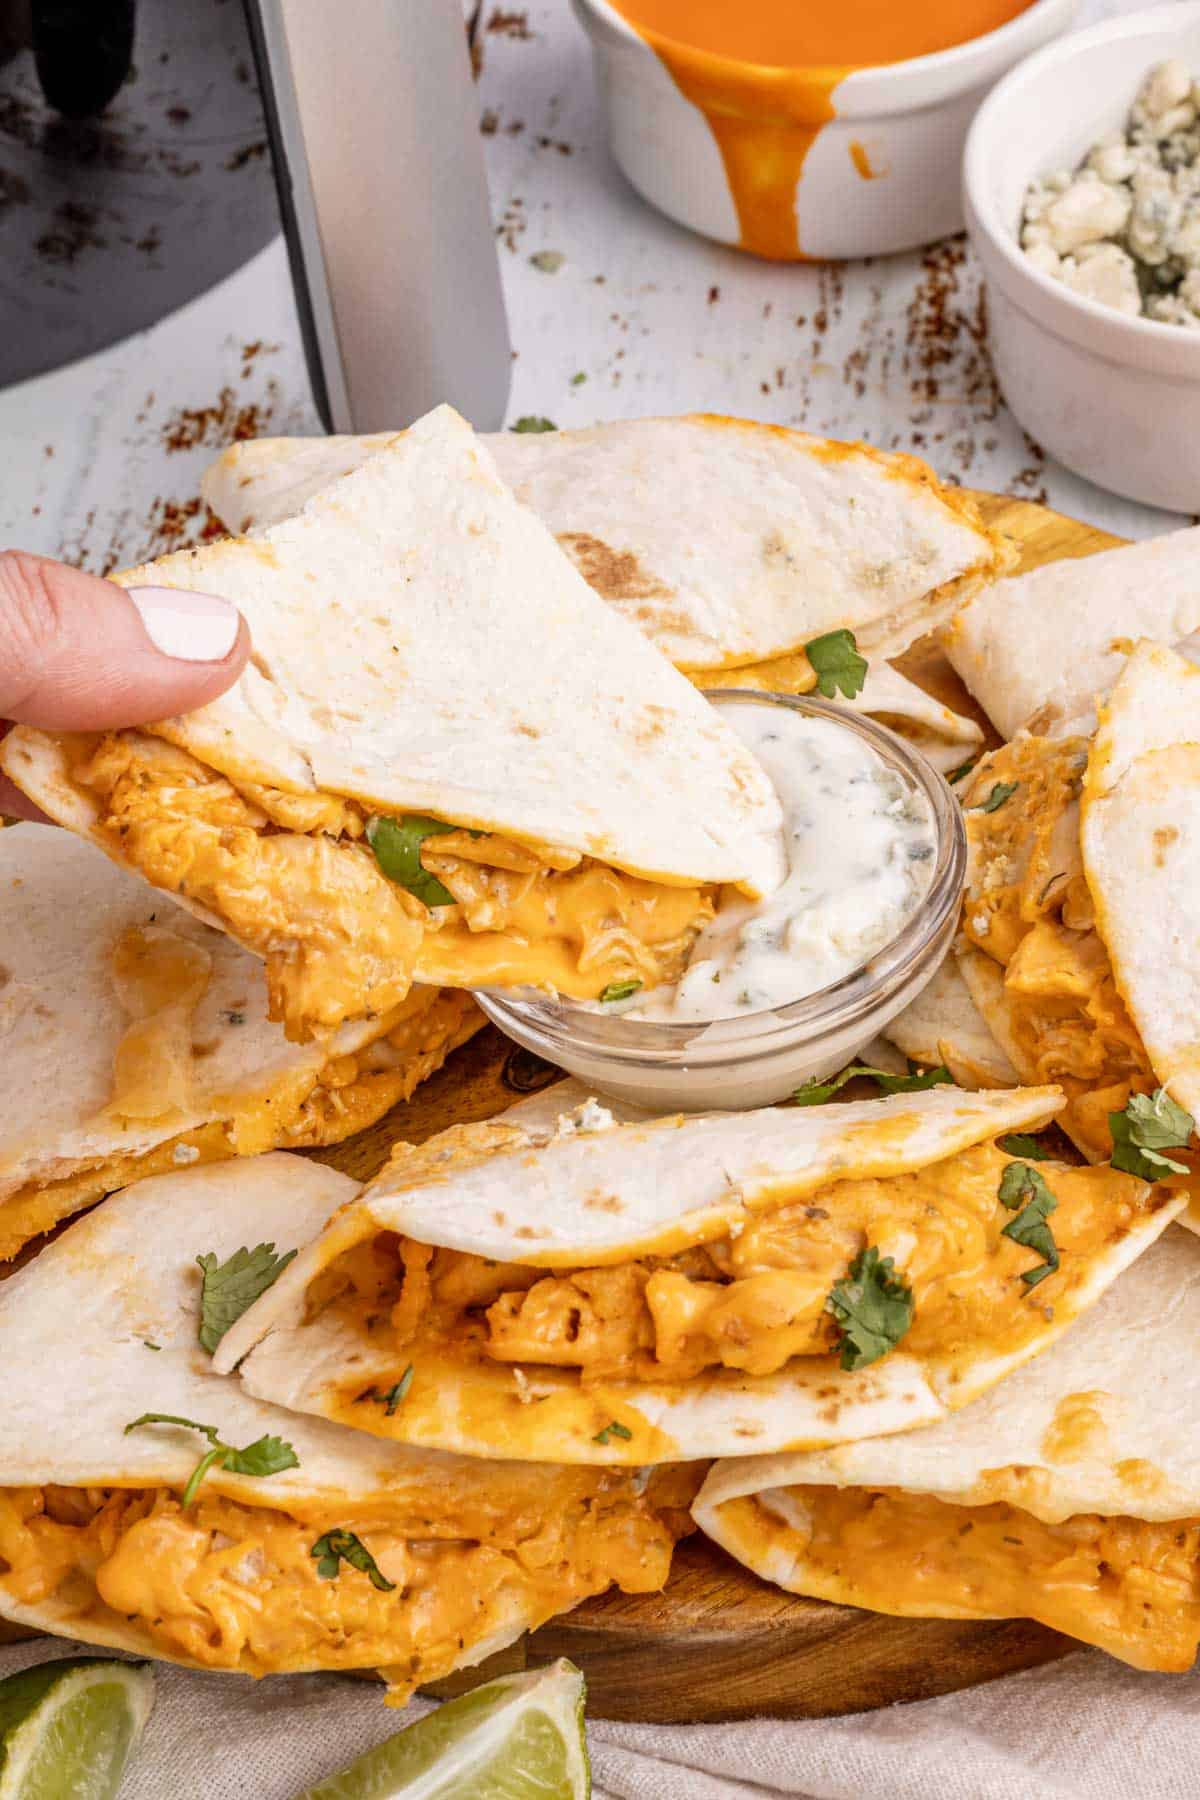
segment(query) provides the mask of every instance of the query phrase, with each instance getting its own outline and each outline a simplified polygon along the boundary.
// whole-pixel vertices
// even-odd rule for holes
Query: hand
[[[193,710],[221,694],[237,679],[250,653],[249,633],[238,610],[225,599],[184,590],[150,587],[128,589],[36,555],[0,551],[0,738],[14,722],[60,731],[97,731],[143,724]],[[32,820],[43,815],[0,775],[0,813]]]

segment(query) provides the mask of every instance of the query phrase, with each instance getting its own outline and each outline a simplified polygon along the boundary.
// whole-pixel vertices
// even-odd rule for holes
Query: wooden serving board
[[[1077,1647],[1070,1639],[1025,1620],[976,1622],[890,1618],[787,1594],[762,1582],[699,1535],[680,1546],[667,1588],[656,1596],[604,1595],[551,1622],[484,1667],[491,1674],[567,1655],[587,1673],[591,1716],[660,1723],[713,1722],[761,1714],[785,1717],[826,1716],[938,1695],[1051,1660]],[[312,1154],[363,1181],[376,1174],[396,1140],[419,1142],[453,1123],[486,1119],[559,1078],[557,1072],[489,1027],[464,1047],[406,1104],[348,1143]],[[1032,503],[979,493],[984,516],[1018,545],[1022,569],[1111,547],[1121,540]],[[953,708],[988,724],[933,641],[926,638],[898,661],[904,672]],[[461,1692],[481,1679],[476,1669],[434,1688],[437,1694]]]

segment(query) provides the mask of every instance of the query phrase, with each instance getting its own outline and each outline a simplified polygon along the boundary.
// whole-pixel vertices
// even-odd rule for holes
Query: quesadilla
[[[465,993],[416,985],[397,1007],[368,1023],[345,1027],[330,1040],[295,1046],[268,1019],[262,964],[163,895],[155,895],[69,832],[25,823],[0,831],[0,1063],[8,1074],[0,1117],[0,1261],[15,1256],[25,1243],[102,1195],[144,1175],[267,1149],[336,1143],[372,1122],[412,1091],[485,1021]]]
[[[1171,1230],[1120,1277],[1089,1316],[1010,1383],[948,1419],[899,1439],[867,1439],[816,1454],[734,1460],[713,1467],[693,1511],[703,1530],[752,1571],[789,1591],[893,1615],[971,1619],[1030,1617],[1145,1670],[1189,1670],[1200,1642],[1200,1429],[1194,1373],[1200,1352],[1200,1245],[1187,1233]]]
[[[1200,822],[1200,674],[1170,649],[1143,644],[1127,660],[1093,738],[1020,736],[980,762],[964,800],[971,857],[958,962],[976,1004],[1023,1081],[1058,1081],[1069,1099],[1059,1121],[1086,1156],[1098,1162],[1112,1152],[1110,1117],[1161,1088],[1190,1114],[1199,1106],[1200,895],[1192,865]],[[1186,1163],[1189,1130],[1172,1141]],[[1187,1167],[1166,1171],[1170,1180],[1189,1180]]]
[[[1085,556],[1055,561],[977,591],[961,608],[944,634],[945,653],[965,684],[1004,738],[1011,739],[1023,725],[1040,736],[1055,736],[1072,729],[1088,734],[1095,726],[1094,700],[1111,688],[1133,643],[1144,636],[1175,647],[1200,629],[1200,528]]]
[[[222,1341],[217,1366],[239,1369],[250,1393],[384,1437],[475,1454],[626,1464],[825,1443],[923,1425],[967,1401],[1050,1343],[1186,1203],[1149,1183],[1109,1169],[1050,1166],[1035,1176],[996,1137],[1044,1125],[1062,1104],[1056,1088],[966,1095],[946,1086],[882,1101],[618,1123],[592,1101],[552,1130],[516,1119],[451,1129],[417,1149],[402,1147],[377,1181],[341,1212]],[[404,1382],[404,1404],[390,1412],[363,1396],[387,1391]]]
[[[634,1593],[662,1587],[696,1479],[685,1470],[643,1475],[475,1461],[417,1451],[279,1411],[213,1371],[210,1350],[232,1315],[356,1188],[347,1178],[302,1158],[274,1155],[141,1181],[79,1221],[0,1287],[0,1349],[7,1375],[0,1429],[0,1616],[28,1627],[204,1669],[254,1674],[376,1667],[389,1675],[397,1702],[422,1683],[482,1659],[532,1627],[615,1583]]]
[[[227,694],[196,712],[140,730],[70,738],[18,728],[0,746],[0,765],[45,810],[266,960],[271,1012],[297,1041],[382,1012],[404,1000],[413,978],[439,987],[527,986],[596,999],[614,979],[673,979],[724,882],[756,895],[776,885],[783,870],[780,803],[758,763],[713,708],[628,624],[598,600],[537,520],[501,484],[488,455],[453,411],[444,407],[266,534],[175,554],[119,577],[122,584],[205,588],[235,601],[248,621],[255,647],[248,669]]]
[[[883,1028],[883,1036],[911,1062],[926,1068],[946,1066],[957,1086],[969,1089],[1018,1086],[1021,1081],[1008,1056],[996,1041],[973,1000],[954,955],[950,954],[915,999]]]
[[[861,649],[879,658],[897,653],[941,621],[1010,561],[1005,541],[985,527],[971,498],[938,482],[931,469],[917,458],[744,420],[702,414],[623,421],[570,431],[495,434],[486,440],[503,480],[549,527],[595,591],[648,635],[668,659],[710,686],[718,673],[772,663],[751,684],[803,692],[815,682],[802,647],[832,629],[853,629]],[[203,477],[202,490],[210,507],[234,532],[265,531],[297,512],[318,491],[398,441],[392,433],[363,438],[250,440],[232,445]]]

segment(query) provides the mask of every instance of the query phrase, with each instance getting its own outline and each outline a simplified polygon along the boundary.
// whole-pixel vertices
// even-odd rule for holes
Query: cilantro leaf
[[[847,698],[854,698],[863,689],[868,669],[868,661],[858,652],[854,632],[843,628],[825,634],[808,642],[804,647],[809,662],[817,678],[816,687],[826,699],[834,699],[839,691]]]
[[[454,896],[441,881],[424,869],[420,859],[420,848],[426,837],[450,833],[458,828],[445,822],[417,815],[407,815],[400,819],[377,815],[368,820],[366,835],[379,867],[386,877],[411,892],[428,907],[454,904]]]
[[[392,1388],[381,1394],[373,1385],[357,1396],[358,1402],[371,1401],[384,1406],[386,1417],[392,1417],[407,1394],[412,1384],[414,1370],[411,1362]]]
[[[997,1138],[998,1147],[1008,1155],[1032,1161],[1056,1160],[1054,1151],[1043,1145],[1039,1138],[1033,1135],[1020,1133],[1010,1133]]]
[[[374,1558],[355,1533],[342,1529],[333,1529],[321,1536],[311,1547],[310,1555],[317,1560],[317,1576],[327,1580],[336,1578],[343,1561],[368,1576],[373,1587],[382,1592],[393,1592],[396,1585],[382,1574]]]
[[[888,1354],[904,1336],[912,1324],[914,1309],[912,1289],[895,1270],[892,1257],[881,1258],[877,1246],[869,1246],[853,1259],[845,1277],[835,1283],[825,1303],[825,1310],[833,1315],[841,1330],[840,1368],[851,1371],[867,1367]]]
[[[1013,1161],[1006,1166],[999,1185],[998,1196],[1001,1204],[1011,1211],[1022,1210],[1002,1229],[1002,1234],[1018,1244],[1033,1250],[1043,1259],[1041,1264],[1021,1274],[1021,1280],[1030,1290],[1060,1267],[1059,1253],[1047,1218],[1058,1206],[1057,1199],[1038,1170],[1025,1161]]]
[[[252,1252],[243,1246],[223,1263],[219,1263],[215,1254],[207,1253],[195,1259],[203,1274],[198,1335],[202,1348],[212,1355],[226,1332],[273,1283],[298,1252],[293,1249],[277,1257],[274,1242],[258,1244]]]
[[[873,1079],[885,1095],[923,1091],[938,1085],[953,1084],[953,1078],[944,1064],[924,1070],[908,1058],[908,1074],[902,1075],[864,1065],[851,1064],[829,1080],[822,1081],[814,1076],[792,1094],[792,1104],[805,1106],[824,1103],[852,1079],[862,1077]]]
[[[974,754],[947,774],[945,778],[950,785],[955,785],[971,772],[975,767],[979,759],[979,754]]]
[[[268,1476],[301,1465],[292,1445],[275,1436],[266,1435],[240,1450],[221,1441],[218,1428],[176,1415],[145,1413],[125,1426],[124,1434],[148,1425],[159,1424],[175,1425],[202,1433],[211,1446],[192,1472],[182,1494],[181,1503],[184,1509],[190,1506],[203,1479],[213,1466],[227,1468],[230,1472],[259,1477]]]
[[[526,415],[519,418],[509,429],[513,432],[519,434],[552,432],[557,430],[556,424],[544,416]]]
[[[1160,1153],[1167,1148],[1187,1146],[1195,1127],[1193,1116],[1175,1102],[1162,1087],[1151,1096],[1135,1092],[1122,1112],[1109,1113],[1110,1133],[1113,1145],[1112,1166],[1146,1180],[1156,1181],[1171,1173],[1187,1174],[1189,1166]]]
[[[612,1437],[627,1441],[631,1440],[633,1435],[632,1431],[618,1421],[613,1420],[594,1436],[593,1441],[599,1445],[606,1446]]]
[[[611,982],[604,988],[599,997],[602,1003],[611,1003],[623,1000],[630,997],[641,989],[643,985],[641,979],[631,978]]]
[[[969,810],[990,814],[998,810],[1018,790],[1020,782],[1004,783],[1000,782],[993,785],[986,799]]]

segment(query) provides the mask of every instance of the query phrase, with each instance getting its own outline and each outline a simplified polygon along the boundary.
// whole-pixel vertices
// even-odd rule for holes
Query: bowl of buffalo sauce
[[[695,232],[772,260],[840,259],[910,249],[961,228],[960,165],[966,130],[989,88],[1017,62],[1067,28],[1077,0],[807,0],[573,0],[591,40],[615,158],[632,185],[650,203]]]

